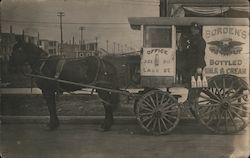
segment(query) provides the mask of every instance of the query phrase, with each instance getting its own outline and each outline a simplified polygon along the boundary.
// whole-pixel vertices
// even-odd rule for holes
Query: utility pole
[[[115,55],[115,44],[117,43],[113,42],[114,48],[113,50],[114,52]]]
[[[96,37],[96,46],[95,50],[97,51],[98,47],[98,37]]]
[[[86,27],[81,26],[79,29],[80,29],[81,35],[80,48],[80,50],[83,50],[83,45],[82,47],[83,41],[83,30],[86,30]]]
[[[39,43],[40,39],[40,35],[38,31],[37,38],[37,46],[39,46],[40,42]]]
[[[109,50],[109,42],[110,41],[106,40],[106,44],[107,48],[106,49],[108,53]]]
[[[2,39],[1,40],[2,34],[2,22],[1,18],[2,6],[2,1],[0,0],[0,43]]]
[[[60,24],[60,32],[61,38],[61,42],[60,46],[61,45],[60,52],[61,56],[63,53],[63,47],[62,49],[63,45],[63,38],[62,25],[62,17],[65,15],[64,12],[57,12],[57,16],[59,16]]]
[[[119,54],[120,50],[120,44],[118,42],[117,47],[118,50],[117,51]]]
[[[3,71],[2,67],[4,66],[3,64],[3,60],[2,56],[4,52],[3,51],[3,50],[2,41],[3,43],[2,38],[2,21],[1,17],[2,7],[2,1],[0,0],[0,85],[2,88],[2,69]],[[4,106],[0,106],[0,116],[4,115],[3,114],[3,107]],[[0,92],[0,104],[2,105],[2,96]],[[2,124],[2,118],[0,118],[0,128]]]

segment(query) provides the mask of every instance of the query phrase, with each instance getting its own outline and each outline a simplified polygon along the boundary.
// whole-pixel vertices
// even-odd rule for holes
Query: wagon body
[[[160,17],[134,17],[128,19],[132,29],[141,31],[141,45],[143,49],[143,54],[141,60],[141,65],[142,85],[152,85],[152,87],[174,87],[176,83],[176,76],[177,78],[176,70],[177,66],[176,65],[176,53],[179,42],[180,35],[187,30],[187,28],[193,22],[199,23],[202,27],[202,35],[206,42],[206,57],[205,55],[206,65],[205,72],[208,78],[222,74],[231,74],[239,77],[248,83],[249,73],[249,20],[246,18],[210,18],[190,17],[186,18]],[[156,78],[164,78],[165,81],[159,80]],[[164,56],[162,52],[167,52],[168,54]],[[160,61],[156,64],[158,57]]]
[[[249,19],[245,18],[215,18],[185,17],[181,18],[169,17],[134,17],[128,19],[132,29],[141,31],[141,42],[142,50],[140,66],[141,78],[141,86],[151,88],[151,90],[145,92],[136,102],[135,110],[138,122],[146,131],[159,134],[166,134],[173,130],[178,123],[180,116],[180,105],[175,97],[171,94],[157,89],[157,88],[183,86],[187,86],[181,82],[182,76],[179,72],[181,63],[178,54],[181,34],[185,34],[192,22],[200,24],[202,28],[202,35],[206,42],[205,59],[207,65],[204,69],[205,78],[209,81],[207,86],[193,89],[193,99],[190,107],[194,109],[192,114],[204,125],[210,130],[214,132],[223,134],[234,133],[243,130],[247,125],[249,110],[248,94],[249,72]]]

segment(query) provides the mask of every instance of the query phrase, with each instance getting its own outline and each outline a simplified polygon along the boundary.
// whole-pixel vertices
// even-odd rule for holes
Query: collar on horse
[[[54,78],[58,79],[63,69],[64,65],[66,61],[66,59],[64,58],[60,58],[58,62],[57,61],[56,72]]]
[[[105,63],[104,62],[102,59],[96,56],[94,56],[97,61],[97,70],[94,80],[89,84],[94,85],[95,85],[95,84],[104,82],[106,81],[102,81],[98,78],[102,75],[108,76],[106,75],[108,75]],[[102,73],[103,70],[103,75]]]

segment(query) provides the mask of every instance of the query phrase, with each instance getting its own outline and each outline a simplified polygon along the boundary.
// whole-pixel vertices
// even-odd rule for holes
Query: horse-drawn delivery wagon
[[[127,95],[135,98],[134,110],[138,121],[141,127],[147,131],[156,134],[166,134],[172,131],[177,125],[180,119],[182,104],[178,102],[178,96],[174,95],[169,92],[169,88],[176,87],[185,87],[190,83],[185,83],[183,77],[181,63],[180,44],[181,36],[186,34],[186,30],[190,26],[191,22],[199,23],[202,27],[202,35],[206,42],[206,50],[205,54],[206,66],[202,78],[193,78],[198,80],[193,81],[194,98],[192,108],[193,115],[198,119],[210,130],[217,133],[233,133],[242,130],[247,126],[248,108],[249,56],[249,23],[248,19],[234,18],[172,18],[162,17],[158,18],[154,17],[148,18],[128,18],[132,29],[141,30],[141,43],[142,47],[140,55],[120,58],[110,57],[101,59],[96,57],[88,57],[84,60],[78,59],[74,61],[66,61],[52,58],[41,61],[43,53],[35,48],[31,57],[28,53],[32,47],[25,47],[20,43],[15,46],[12,55],[11,62],[21,64],[26,59],[33,69],[34,73],[28,75],[38,79],[38,85],[42,90],[48,105],[51,117],[49,127],[54,128],[58,127],[58,121],[55,108],[54,95],[58,90],[69,91],[80,89],[84,87],[96,89],[100,97],[103,101],[105,109],[105,117],[103,128],[109,130],[113,123],[113,112],[112,107],[108,104],[117,104],[117,94]],[[132,94],[125,90],[129,85],[145,89],[137,94]],[[124,59],[122,63],[117,61]],[[37,51],[37,56],[33,54]]]

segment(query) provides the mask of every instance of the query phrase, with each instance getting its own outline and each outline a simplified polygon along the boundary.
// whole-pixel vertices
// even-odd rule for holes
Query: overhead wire
[[[89,24],[93,25],[106,24],[112,24],[119,25],[128,24],[128,22],[62,22],[62,24],[77,24],[75,25],[82,24]],[[52,22],[44,21],[28,21],[16,20],[12,20],[2,19],[3,22],[18,23],[27,23],[42,24],[54,24],[52,25],[56,24],[56,25],[60,23],[56,22]]]

